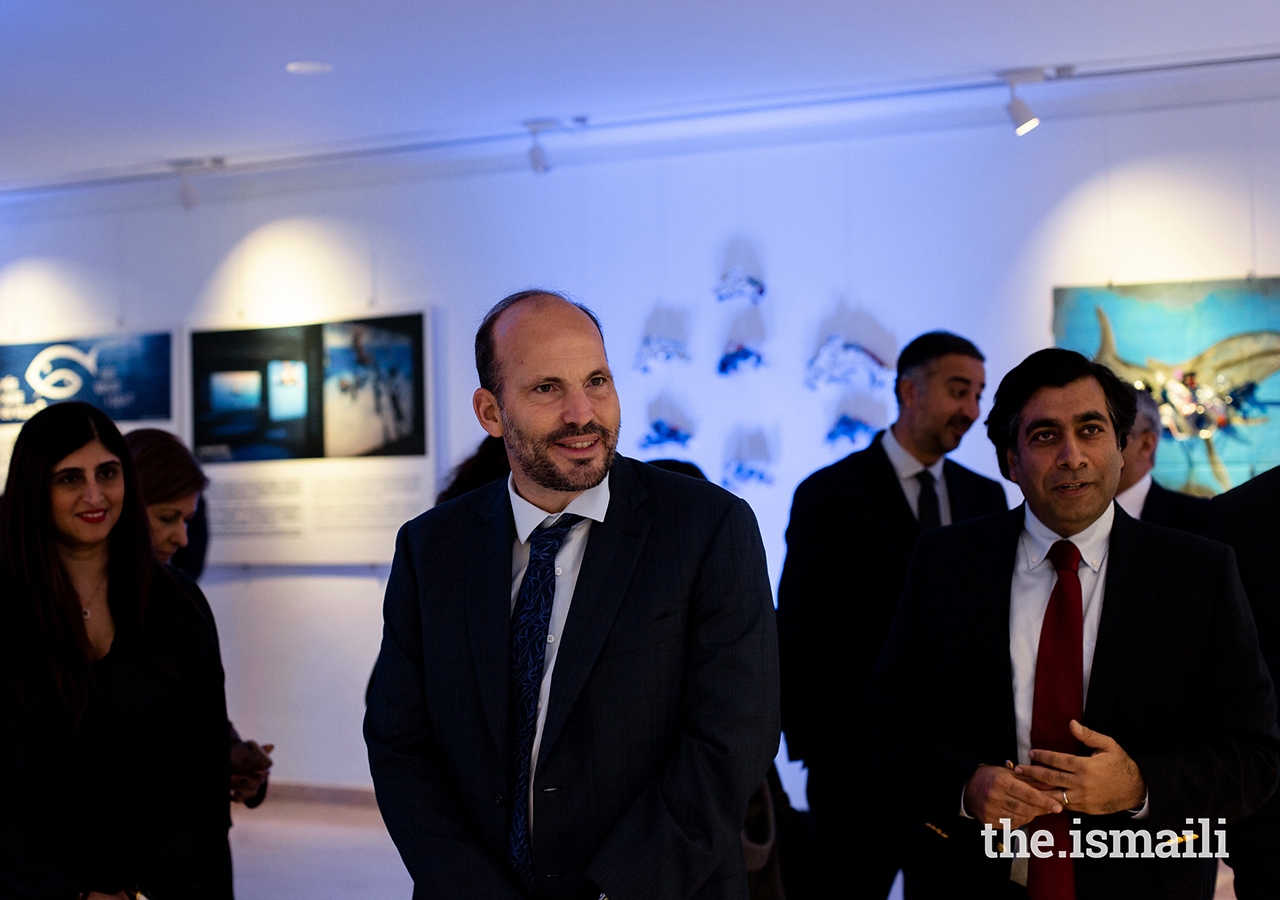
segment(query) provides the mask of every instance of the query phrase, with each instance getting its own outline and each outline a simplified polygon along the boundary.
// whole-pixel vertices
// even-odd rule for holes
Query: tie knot
[[[923,485],[931,486],[935,483],[935,479],[930,470],[925,469],[917,474],[916,478]]]
[[[532,544],[540,548],[550,546],[554,551],[559,549],[567,534],[584,517],[574,514],[562,514],[554,523],[536,528],[531,537]]]
[[[1057,571],[1077,571],[1081,558],[1080,551],[1073,542],[1066,540],[1059,540],[1052,545],[1048,552],[1047,556]]]

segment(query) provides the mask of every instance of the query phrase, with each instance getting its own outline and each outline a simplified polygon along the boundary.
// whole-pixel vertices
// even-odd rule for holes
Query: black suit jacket
[[[835,695],[860,708],[868,680],[889,629],[920,528],[883,446],[880,432],[870,446],[812,474],[796,488],[786,537],[787,553],[778,591],[778,625],[782,669],[783,723],[790,758],[813,762],[846,745],[848,727],[861,728],[860,720],[832,714],[831,699]],[[953,522],[1008,509],[1004,491],[999,484],[947,459],[944,469]]]
[[[610,473],[610,502],[604,523],[593,523],[557,659],[534,782],[533,859],[540,898],[577,898],[593,883],[613,898],[745,898],[747,883],[738,839],[747,801],[775,755],[779,737],[776,641],[765,557],[754,517],[746,503],[715,486],[619,457]],[[379,807],[415,883],[415,898],[514,898],[522,896],[507,861],[509,803],[525,799],[509,797],[509,632],[513,519],[504,479],[428,511],[401,529],[386,596],[384,639],[371,686],[365,731]]]
[[[1253,615],[1263,656],[1274,679],[1280,671],[1280,468],[1274,468],[1213,499],[1209,536],[1231,545],[1235,550],[1239,572]],[[1280,827],[1280,797],[1274,796],[1253,819],[1266,819],[1273,828]]]
[[[1117,508],[1109,546],[1104,599],[1083,724],[1114,738],[1140,767],[1148,789],[1150,819],[1136,822],[1129,814],[1083,818],[1080,829],[1184,829],[1186,817],[1237,820],[1261,804],[1275,788],[1280,760],[1280,732],[1276,728],[1276,700],[1229,547],[1196,536],[1139,522]],[[1017,756],[1009,629],[1011,578],[1024,517],[1023,508],[922,535],[892,630],[871,684],[870,703],[878,759],[915,791],[913,811],[948,836],[918,826],[915,849],[922,862],[917,897],[995,896],[1008,885],[1010,861],[986,858],[977,823],[958,815],[964,784],[981,763],[1000,765]],[[1179,887],[1211,874],[1217,860],[1077,859],[1078,897],[1164,898],[1178,895]]]
[[[1178,491],[1170,490],[1153,481],[1143,506],[1140,517],[1142,521],[1204,536],[1208,528],[1210,516],[1210,500],[1205,497],[1198,497]]]

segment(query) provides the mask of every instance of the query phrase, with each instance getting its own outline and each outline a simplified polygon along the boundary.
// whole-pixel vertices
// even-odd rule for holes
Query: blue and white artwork
[[[860,344],[838,333],[832,333],[809,362],[806,368],[806,384],[813,390],[821,383],[855,386],[873,390],[881,389],[892,383],[894,372],[875,354]]]
[[[718,362],[717,370],[720,375],[727,375],[748,367],[753,368],[758,367],[763,363],[763,358],[760,352],[741,344],[737,344],[728,347]]]
[[[640,372],[648,372],[657,364],[670,362],[675,360],[688,361],[689,357],[686,343],[675,338],[650,335],[646,335],[643,339],[637,356],[636,367]]]
[[[877,430],[866,422],[852,416],[847,413],[841,413],[835,424],[826,436],[827,442],[834,444],[846,439],[852,444],[854,451],[865,449],[871,442]]]
[[[641,441],[641,448],[647,448],[671,444],[686,446],[691,438],[692,434],[678,426],[660,418],[650,423],[649,431],[644,435]]]
[[[118,421],[165,420],[171,418],[171,335],[167,333],[113,335],[60,342],[0,346],[0,423],[22,423],[52,403],[73,400],[90,403]]]
[[[774,455],[768,439],[761,428],[739,428],[732,433],[728,440],[721,484],[727,488],[755,483],[768,485],[773,482],[772,466]]]
[[[759,303],[763,299],[766,289],[762,280],[746,273],[741,267],[733,266],[724,273],[715,290],[717,300],[722,302],[737,300],[746,300],[752,303]]]

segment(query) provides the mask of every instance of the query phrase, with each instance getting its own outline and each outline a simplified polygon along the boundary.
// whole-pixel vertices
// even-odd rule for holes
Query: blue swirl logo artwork
[[[719,374],[726,375],[736,371],[745,366],[758,367],[763,363],[762,354],[742,344],[734,344],[729,347],[719,360],[717,368]]]
[[[118,421],[170,418],[170,337],[169,333],[142,335],[124,335],[56,343],[0,346],[0,422],[23,422],[53,403],[70,400],[88,401]]]
[[[686,446],[691,438],[692,434],[662,419],[657,419],[650,423],[650,431],[646,433],[641,442],[643,448],[659,446],[666,444],[677,444],[681,446]]]
[[[834,444],[846,438],[853,444],[856,449],[862,449],[869,445],[875,434],[875,429],[867,423],[846,414],[842,413],[826,437],[827,442]]]

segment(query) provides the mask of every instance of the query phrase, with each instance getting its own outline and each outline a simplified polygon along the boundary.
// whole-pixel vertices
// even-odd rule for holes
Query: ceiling
[[[792,0],[417,0],[206,0],[0,0],[0,191],[166,170],[170,160],[222,156],[229,164],[352,149],[517,133],[528,118],[586,116],[589,125],[880,90],[991,79],[997,69],[1067,63],[1097,69],[1280,51],[1280,2],[1252,0],[1211,4],[1200,0]],[[284,67],[297,59],[332,63],[328,75],[292,75]]]

